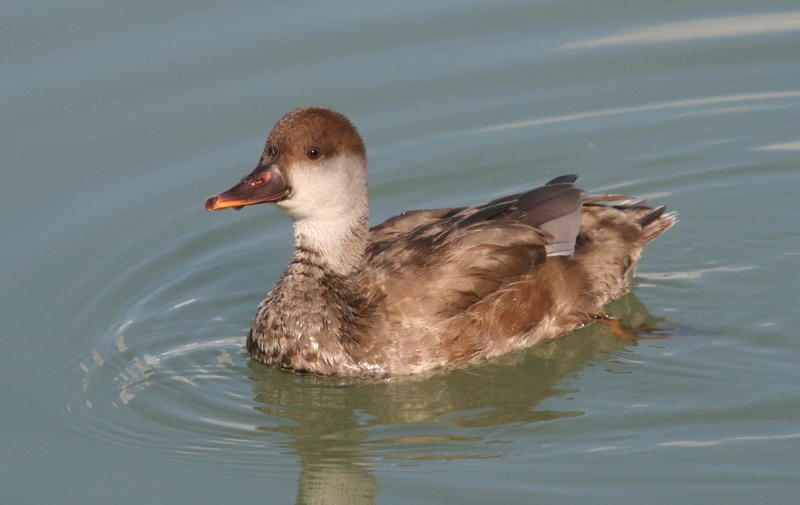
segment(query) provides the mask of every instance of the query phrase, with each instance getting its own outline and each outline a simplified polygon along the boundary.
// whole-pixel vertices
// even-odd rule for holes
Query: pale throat
[[[366,205],[362,212],[356,212],[335,218],[308,218],[296,220],[294,224],[295,244],[296,248],[317,253],[325,266],[330,272],[338,275],[347,276],[363,268],[364,253],[366,248],[368,231]]]
[[[276,205],[294,218],[295,243],[298,248],[315,252],[333,274],[348,275],[362,267],[368,232],[368,212],[366,170],[366,163],[363,158],[340,156],[326,161],[326,167],[303,166],[299,165],[292,168],[292,183],[295,188],[290,197]]]

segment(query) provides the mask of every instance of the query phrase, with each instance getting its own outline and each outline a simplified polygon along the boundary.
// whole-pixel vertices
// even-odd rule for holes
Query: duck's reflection
[[[252,363],[255,398],[260,407],[256,407],[270,419],[259,429],[287,434],[292,438],[285,445],[300,457],[301,467],[297,504],[373,504],[379,485],[369,466],[375,461],[501,457],[503,444],[488,444],[487,438],[500,436],[485,429],[578,415],[582,412],[556,411],[540,407],[543,400],[575,392],[564,387],[564,381],[591,362],[610,358],[608,351],[621,350],[636,342],[621,340],[603,324],[594,324],[561,339],[480,365],[385,381],[323,378],[290,374]],[[627,328],[657,328],[658,322],[631,293],[608,306],[608,313],[621,317]]]

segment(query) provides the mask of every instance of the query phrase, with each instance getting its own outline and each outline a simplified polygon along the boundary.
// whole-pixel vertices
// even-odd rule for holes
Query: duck
[[[303,106],[283,116],[272,129],[256,168],[231,188],[206,199],[205,208],[210,211],[270,203],[293,218],[294,251],[288,266],[258,307],[246,340],[246,348],[253,360],[294,372],[328,376],[387,377],[417,374],[437,369],[471,364],[556,339],[592,322],[608,320],[602,307],[627,292],[645,245],[676,224],[676,214],[621,194],[588,194],[576,186],[577,175],[563,175],[532,189],[473,206],[406,211],[370,228],[369,218],[366,147],[357,129],[347,117],[325,107]]]

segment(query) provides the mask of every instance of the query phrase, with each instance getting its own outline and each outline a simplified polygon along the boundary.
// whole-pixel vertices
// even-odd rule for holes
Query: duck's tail
[[[575,253],[576,260],[584,269],[584,276],[588,281],[588,292],[601,301],[601,305],[619,296],[628,290],[630,282],[645,245],[665,232],[677,222],[676,213],[667,213],[664,206],[650,207],[645,200],[639,200],[621,195],[604,195],[583,195],[583,208],[581,216],[581,228]]]
[[[662,205],[653,209],[648,213],[641,217],[636,221],[642,229],[644,239],[646,243],[655,239],[677,223],[677,212],[672,212],[666,213],[666,206]]]
[[[634,199],[626,195],[610,194],[583,195],[583,205],[602,205],[612,207],[634,216],[634,222],[640,227],[644,243],[650,242],[668,230],[678,222],[677,212],[666,212],[666,206],[650,207],[645,199]]]

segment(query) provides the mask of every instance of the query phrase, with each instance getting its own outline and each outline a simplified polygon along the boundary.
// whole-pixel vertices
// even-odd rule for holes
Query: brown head
[[[210,211],[263,203],[273,203],[297,219],[346,213],[362,201],[366,209],[366,154],[364,144],[356,129],[344,115],[325,108],[307,106],[295,110],[286,115],[275,125],[268,138],[258,166],[231,189],[207,199],[204,207]]]

